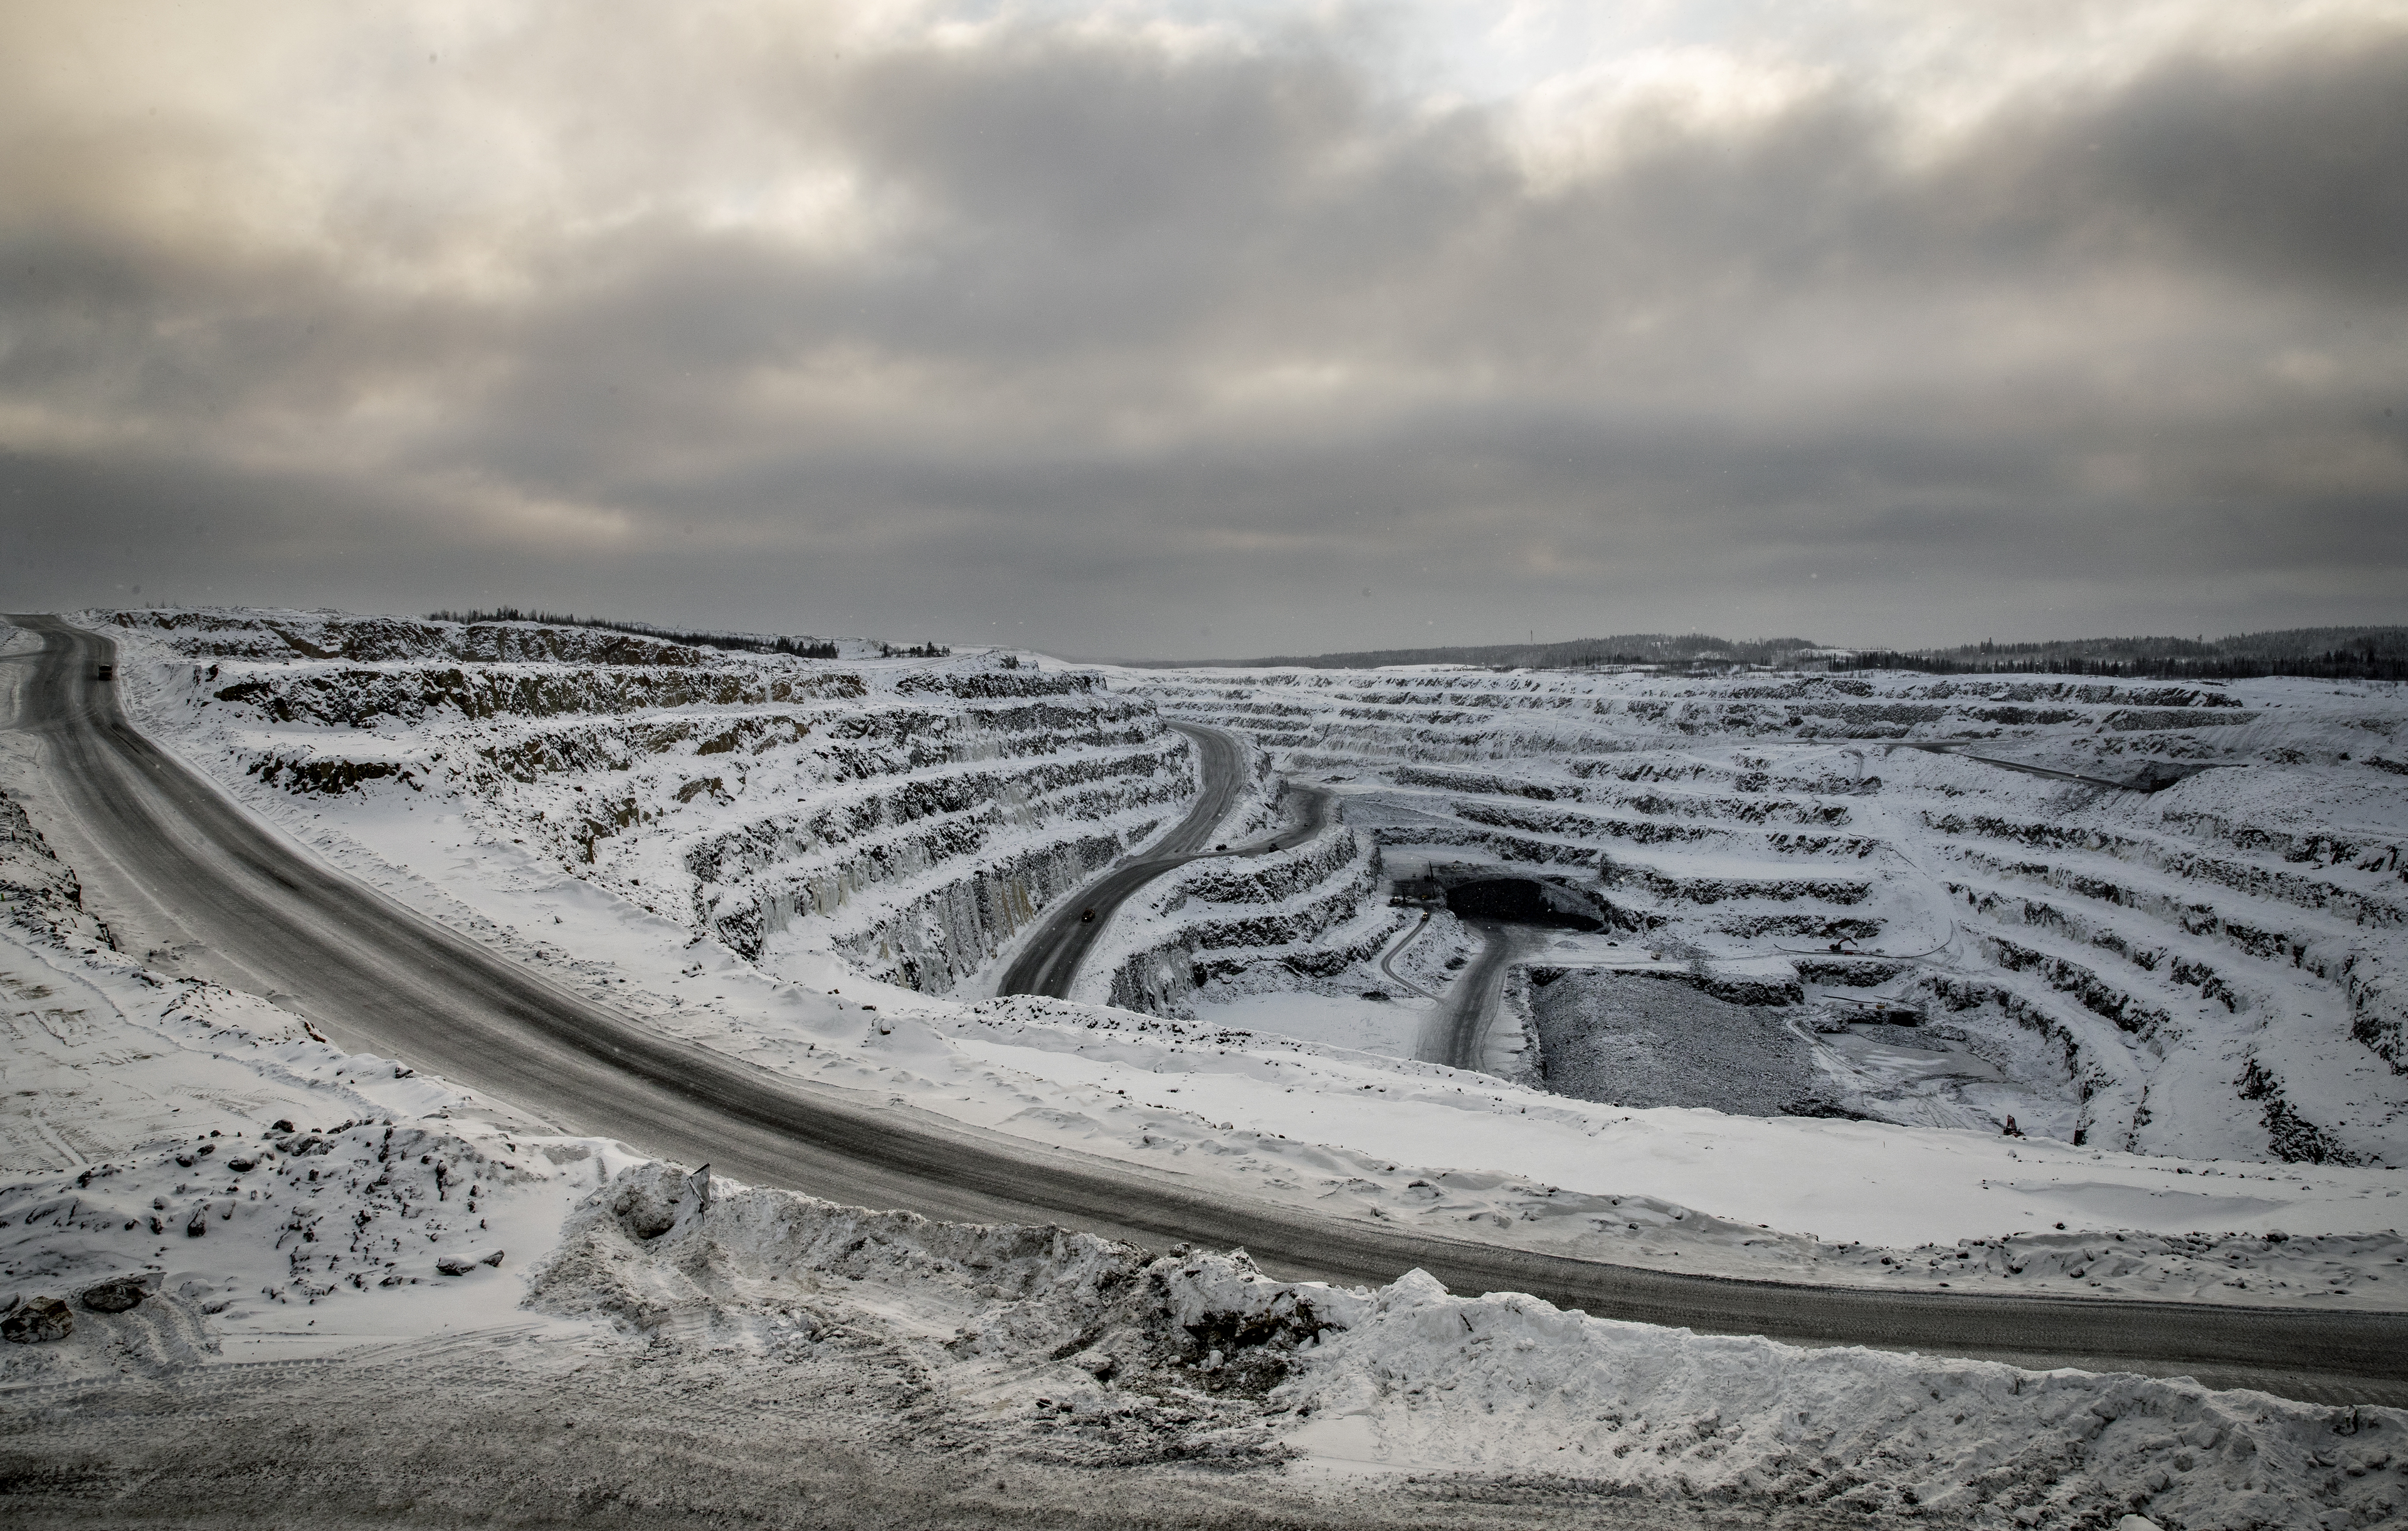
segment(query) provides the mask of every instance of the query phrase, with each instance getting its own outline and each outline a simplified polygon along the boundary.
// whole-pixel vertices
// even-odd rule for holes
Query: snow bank
[[[219,1358],[279,1358],[452,1327],[515,1322],[525,1259],[553,1243],[565,1209],[631,1157],[607,1143],[538,1136],[401,1064],[328,1046],[300,1018],[253,995],[157,974],[93,943],[74,923],[44,916],[0,926],[0,1311],[42,1297],[66,1299],[76,1327],[64,1340],[0,1346],[0,1386],[159,1372]],[[131,1279],[145,1295],[121,1311],[76,1300],[97,1284]],[[56,909],[59,906],[56,880],[35,888]]]
[[[602,1146],[571,1140],[508,1142],[487,1131],[456,1132],[403,1122],[343,1122],[322,1129],[194,1138],[61,1174],[0,1184],[0,1304],[83,1293],[107,1281],[134,1278],[151,1295],[128,1316],[76,1306],[77,1334],[62,1343],[0,1347],[0,1384],[13,1385],[196,1363],[209,1358],[320,1352],[363,1340],[509,1321],[524,1287],[510,1259],[523,1263],[552,1243],[566,1204],[590,1188]]]
[[[106,926],[84,908],[81,885],[71,868],[58,859],[18,802],[0,790],[0,916],[38,940],[63,943],[70,939],[114,948],[115,941]]]
[[[1817,1350],[1592,1319],[1516,1294],[1461,1300],[1418,1271],[1374,1294],[1333,1344],[1327,1338],[1282,1399],[1313,1417],[1288,1442],[1343,1460],[1430,1470],[1546,1475],[1650,1490],[1960,1515],[1978,1524],[2103,1524],[2128,1511],[2185,1528],[2300,1525],[2338,1510],[2354,1525],[2387,1518],[2408,1490],[2408,1411],[2311,1407],[2246,1392],[2214,1393],[2189,1381],[1951,1361],[1859,1349]]]
[[[605,1317],[671,1345],[723,1347],[748,1334],[767,1353],[867,1326],[910,1347],[936,1386],[981,1398],[1006,1416],[1038,1405],[1105,1445],[1146,1419],[1157,1448],[1201,1455],[1286,1453],[1294,1462],[1511,1478],[1767,1505],[1951,1515],[1974,1524],[2102,1525],[2131,1510],[2186,1529],[2299,1524],[2337,1513],[2363,1524],[2386,1516],[2404,1492],[2408,1414],[2382,1409],[2329,1409],[2175,1381],[2017,1368],[1853,1349],[1815,1350],[1592,1319],[1516,1294],[1458,1299],[1418,1270],[1376,1292],[1270,1280],[1243,1256],[1177,1252],[1153,1260],[1131,1247],[1051,1228],[959,1226],[714,1181],[710,1200],[672,1167],[635,1166],[579,1207],[530,1288],[530,1302],[557,1312]],[[1182,1416],[1172,1449],[1159,1439],[1166,1409]]]

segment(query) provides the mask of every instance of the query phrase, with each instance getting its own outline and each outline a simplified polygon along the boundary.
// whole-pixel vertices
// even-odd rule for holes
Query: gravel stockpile
[[[1542,1085],[1554,1093],[1603,1103],[1639,1107],[1704,1107],[1742,1115],[1824,1114],[1814,1098],[1816,1079],[1808,1045],[1785,1025],[1788,1009],[1734,1004],[1699,991],[1684,973],[1541,972],[1532,976],[1531,1005],[1541,1046]]]

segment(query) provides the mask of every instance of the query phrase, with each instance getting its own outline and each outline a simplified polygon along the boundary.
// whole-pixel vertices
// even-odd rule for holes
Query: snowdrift
[[[2386,1519],[2402,1492],[2408,1413],[2324,1409],[2175,1381],[2017,1368],[1853,1349],[1814,1350],[1593,1319],[1519,1295],[1454,1297],[1422,1271],[1373,1291],[1270,1280],[1243,1255],[1175,1251],[1164,1256],[1056,1228],[960,1226],[715,1181],[707,1201],[681,1171],[647,1164],[625,1170],[570,1214],[561,1247],[533,1277],[529,1302],[561,1313],[603,1316],[666,1345],[722,1349],[750,1335],[764,1357],[865,1326],[910,1346],[936,1385],[982,1401],[1005,1418],[1041,1407],[1101,1456],[1143,1439],[1153,1452],[1510,1477],[1752,1503],[1945,1515],[1976,1524],[2101,1525],[2131,1510],[2188,1530]]]

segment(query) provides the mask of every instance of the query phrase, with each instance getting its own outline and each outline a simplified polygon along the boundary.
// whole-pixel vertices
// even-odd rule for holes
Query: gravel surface
[[[1739,1115],[1821,1114],[1813,1109],[1816,1079],[1808,1044],[1787,1027],[1787,1009],[1733,1004],[1700,992],[1682,976],[1575,971],[1550,978],[1542,971],[1532,974],[1532,1009],[1541,1043],[1544,1087],[1557,1094],[1603,1103],[1638,1107],[1703,1107]]]

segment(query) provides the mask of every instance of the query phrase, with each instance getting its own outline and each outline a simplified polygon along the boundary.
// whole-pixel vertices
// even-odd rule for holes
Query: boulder
[[[0,1338],[18,1343],[35,1343],[63,1339],[72,1334],[74,1326],[71,1311],[64,1301],[53,1297],[36,1296],[24,1302],[0,1321]]]
[[[124,1312],[138,1305],[148,1293],[149,1281],[141,1276],[123,1276],[102,1281],[85,1289],[79,1298],[82,1305],[93,1311],[106,1313]]]
[[[665,1235],[677,1224],[680,1184],[669,1184],[675,1171],[630,1178],[619,1189],[611,1204],[611,1214],[628,1233],[638,1239],[648,1240]]]
[[[476,1269],[477,1262],[455,1255],[445,1255],[437,1258],[435,1268],[445,1276],[457,1277],[466,1275]]]

